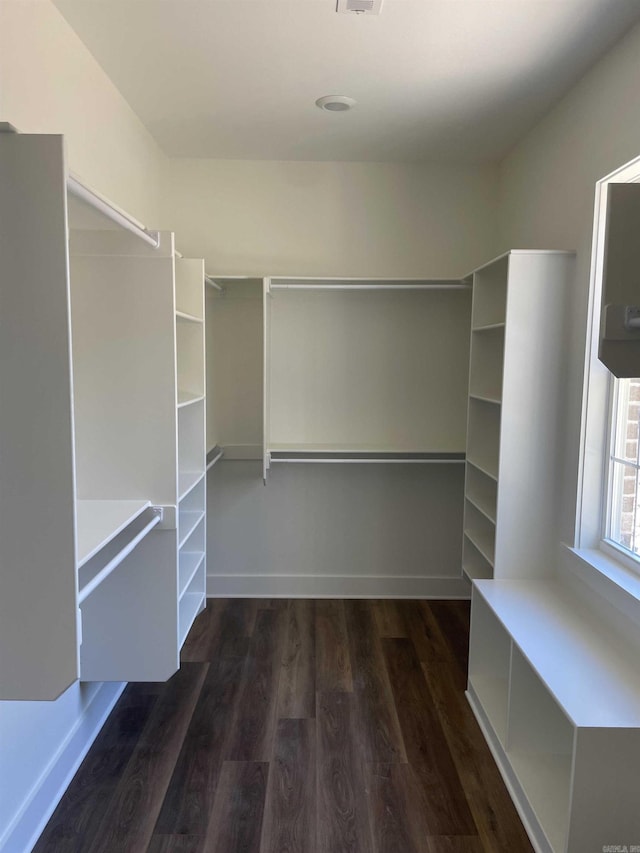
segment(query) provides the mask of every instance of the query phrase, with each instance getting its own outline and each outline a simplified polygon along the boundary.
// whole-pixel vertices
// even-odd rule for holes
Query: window
[[[621,184],[640,184],[640,157],[597,182],[596,187],[587,330],[587,346],[582,403],[575,523],[572,544],[568,541],[562,556],[562,569],[580,578],[591,590],[640,624],[640,532],[638,430],[640,378],[614,379],[614,375],[638,377],[640,372],[633,367],[627,372],[627,366],[640,364],[623,356],[623,350],[640,355],[637,335],[630,333],[620,307],[638,305],[637,270],[640,265],[640,207],[637,193],[630,194],[619,188]],[[604,363],[600,360],[603,338],[607,341]],[[610,236],[614,233],[616,251],[612,254]],[[617,217],[612,229],[610,213],[613,209]],[[618,253],[622,236],[625,252]],[[635,353],[627,344],[635,339]],[[616,205],[608,204],[615,195]],[[625,212],[619,215],[621,204]]]
[[[609,461],[608,492],[605,539],[617,546],[637,561],[640,568],[640,378],[615,380],[611,424],[611,441]]]

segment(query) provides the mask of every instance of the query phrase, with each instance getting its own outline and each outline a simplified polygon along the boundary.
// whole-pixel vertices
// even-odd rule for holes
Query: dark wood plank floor
[[[181,670],[166,684],[129,684],[36,845],[36,853],[530,853],[532,849],[465,698],[469,613],[468,602],[212,600],[197,620],[184,647]]]

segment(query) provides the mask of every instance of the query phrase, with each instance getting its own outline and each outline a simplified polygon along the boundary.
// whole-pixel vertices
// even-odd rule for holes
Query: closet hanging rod
[[[471,285],[460,282],[444,283],[446,282],[435,282],[437,283],[405,284],[312,284],[289,284],[271,283],[270,290],[347,290],[353,291],[398,290],[466,290],[470,289]]]
[[[207,460],[206,471],[209,471],[224,455],[224,448],[219,448],[217,452],[211,457],[213,458]]]
[[[205,274],[205,282],[215,289],[221,293],[225,293],[225,288],[209,276]]]
[[[441,459],[422,459],[418,458],[412,459],[399,458],[349,457],[343,457],[327,456],[323,458],[315,457],[271,457],[271,463],[300,463],[309,464],[313,463],[328,464],[420,464],[464,464],[465,460],[449,458]]]
[[[69,175],[67,179],[67,188],[70,193],[102,214],[119,226],[127,230],[154,248],[159,248],[159,233],[147,230],[144,225],[114,205],[95,191],[88,188],[74,176]]]
[[[415,452],[387,452],[345,451],[302,451],[283,450],[268,452],[271,463],[340,463],[351,464],[356,463],[377,464],[465,464],[465,453]]]
[[[149,532],[162,521],[162,513],[156,512],[153,517],[121,550],[85,585],[79,590],[78,597],[78,603],[81,604],[123,561]]]

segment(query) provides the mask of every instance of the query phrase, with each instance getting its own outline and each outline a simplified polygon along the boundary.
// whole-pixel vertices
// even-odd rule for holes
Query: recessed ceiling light
[[[352,108],[357,103],[354,99],[346,96],[338,95],[327,95],[316,100],[316,106],[325,111],[336,112],[346,111]]]

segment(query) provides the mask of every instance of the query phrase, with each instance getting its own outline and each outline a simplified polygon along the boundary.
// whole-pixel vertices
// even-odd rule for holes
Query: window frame
[[[609,556],[620,561],[628,568],[640,575],[640,554],[636,554],[612,537],[612,523],[614,508],[618,498],[614,491],[616,464],[622,464],[623,460],[615,455],[616,445],[619,438],[621,409],[620,390],[620,383],[624,381],[610,376],[610,401],[608,425],[609,442],[607,456],[607,470],[605,480],[605,493],[603,497],[603,519],[601,549]],[[638,469],[638,462],[630,462],[629,466]]]
[[[598,358],[600,331],[608,190],[609,183],[640,183],[640,156],[597,181],[595,189],[595,196],[584,371],[574,532],[572,544],[567,543],[562,547],[560,565],[562,571],[567,571],[581,579],[596,593],[614,605],[640,625],[640,573],[634,558],[630,558],[604,536],[607,517],[613,376]]]

